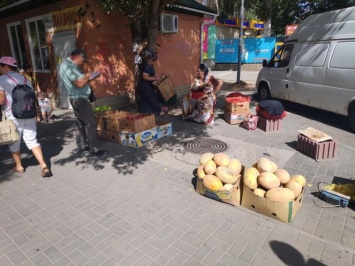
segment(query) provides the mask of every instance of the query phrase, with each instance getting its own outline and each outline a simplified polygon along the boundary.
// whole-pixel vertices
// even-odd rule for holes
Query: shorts
[[[41,113],[49,113],[53,110],[49,107],[40,107],[41,111]]]
[[[9,148],[12,153],[20,151],[21,138],[21,135],[25,143],[29,150],[31,150],[36,147],[41,145],[37,142],[36,134],[37,136],[36,127],[36,118],[24,119],[17,119],[13,118],[12,120],[13,120],[17,128],[17,132],[20,137],[20,140],[17,141],[9,145]]]

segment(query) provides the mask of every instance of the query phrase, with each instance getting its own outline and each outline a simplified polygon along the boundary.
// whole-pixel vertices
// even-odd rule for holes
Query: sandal
[[[14,169],[13,167],[13,172],[15,173],[24,174],[25,170],[26,169],[19,170],[15,167]]]
[[[48,167],[43,167],[45,168],[42,168],[41,172],[41,176],[44,177],[50,177],[52,174]]]

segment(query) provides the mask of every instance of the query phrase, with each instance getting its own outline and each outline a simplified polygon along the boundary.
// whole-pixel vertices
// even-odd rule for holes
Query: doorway
[[[76,47],[76,41],[75,34],[74,30],[66,30],[68,31],[63,31],[55,33],[52,38],[54,50],[55,62],[58,75],[57,74],[57,79],[59,91],[60,103],[60,108],[69,109],[73,109],[69,101],[68,93],[63,82],[62,81],[59,75],[59,69],[61,64],[63,60],[65,60]]]

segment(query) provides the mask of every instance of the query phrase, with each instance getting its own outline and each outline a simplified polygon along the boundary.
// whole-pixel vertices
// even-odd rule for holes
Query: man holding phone
[[[76,142],[79,152],[89,151],[91,155],[99,156],[107,154],[107,152],[99,149],[99,144],[97,136],[97,126],[96,121],[89,98],[91,92],[90,81],[91,81],[100,75],[98,74],[88,73],[84,74],[80,67],[84,62],[88,62],[87,53],[83,50],[78,48],[73,50],[70,56],[61,63],[59,74],[69,94],[69,100],[74,110],[74,113],[76,117]]]

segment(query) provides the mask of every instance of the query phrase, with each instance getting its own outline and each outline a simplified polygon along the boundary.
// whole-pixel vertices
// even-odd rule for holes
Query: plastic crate
[[[259,121],[258,119],[257,127],[262,130],[267,132],[272,131],[276,131],[280,130],[281,126],[281,119],[275,120],[267,119],[261,116],[259,116]]]
[[[321,160],[334,158],[336,153],[337,146],[337,142],[334,140],[330,140],[322,142],[317,142],[301,134],[298,135],[297,150],[303,154],[308,156],[316,160],[317,161]]]

